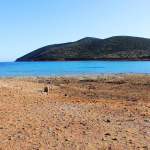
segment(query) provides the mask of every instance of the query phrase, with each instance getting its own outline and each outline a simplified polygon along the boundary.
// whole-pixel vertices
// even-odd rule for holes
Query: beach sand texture
[[[0,150],[33,150],[31,149],[40,150],[96,150],[100,149],[115,150],[133,149],[146,150],[150,149],[150,74],[141,74],[125,73],[123,74],[72,75],[45,76],[11,77],[0,77]],[[45,86],[48,89],[44,92]]]

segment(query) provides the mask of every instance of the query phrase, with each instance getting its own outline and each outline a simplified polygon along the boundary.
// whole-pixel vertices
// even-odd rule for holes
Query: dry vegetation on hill
[[[105,39],[90,38],[90,37],[82,39],[78,41],[74,42],[59,44],[51,45],[40,48],[36,50],[17,59],[16,61],[49,61],[78,60],[150,60],[150,39],[136,37],[122,36],[115,36],[117,37],[113,37]]]

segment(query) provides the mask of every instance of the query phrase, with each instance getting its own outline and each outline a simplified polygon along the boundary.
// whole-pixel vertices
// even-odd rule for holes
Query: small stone
[[[80,100],[77,101],[80,102]]]
[[[144,122],[149,122],[150,120],[146,119],[145,118]]]
[[[86,126],[86,124],[82,122],[80,122],[81,125]]]
[[[107,136],[108,136],[112,135],[109,133],[104,134]]]
[[[89,87],[89,91],[91,89],[97,89],[92,85],[90,85]]]
[[[106,139],[104,138],[102,138],[102,141],[106,141]]]
[[[67,139],[65,139],[65,141],[70,141]]]
[[[113,138],[113,140],[117,140],[117,138]]]
[[[112,150],[110,146],[108,149],[108,150]]]
[[[11,140],[13,138],[10,136],[8,136],[8,140]]]
[[[132,140],[129,140],[129,143],[132,144]]]
[[[108,123],[111,122],[108,118],[106,122]]]
[[[45,87],[44,90],[44,92],[48,92],[48,87]]]

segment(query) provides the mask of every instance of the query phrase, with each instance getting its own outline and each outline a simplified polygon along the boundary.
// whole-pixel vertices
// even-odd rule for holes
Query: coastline
[[[117,74],[98,74],[74,75],[26,76],[4,77],[0,77],[0,96],[1,100],[0,107],[0,140],[0,148],[3,149],[69,149],[130,149],[146,149],[150,148],[150,130],[148,125],[150,121],[149,119],[150,115],[150,74],[121,73]],[[48,92],[44,92],[44,87],[48,87]]]
[[[33,79],[33,80],[37,79],[41,77],[50,79],[51,78],[68,78],[83,79],[88,79],[86,78],[95,79],[103,78],[112,77],[119,77],[117,78],[121,77],[121,75],[137,76],[141,76],[144,75],[149,76],[150,74],[148,73],[110,73],[108,74],[102,73],[98,74],[74,74],[58,75],[38,75],[22,76],[0,76],[0,79],[5,78],[3,79],[8,78],[13,78],[15,80],[20,79],[25,80],[29,78]]]

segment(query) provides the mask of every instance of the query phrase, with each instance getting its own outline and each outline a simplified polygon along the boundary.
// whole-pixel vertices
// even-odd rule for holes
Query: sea
[[[78,74],[103,74],[122,73],[137,73],[150,74],[150,61],[47,61],[43,62],[0,62],[0,76],[24,76],[43,75],[59,75]]]

